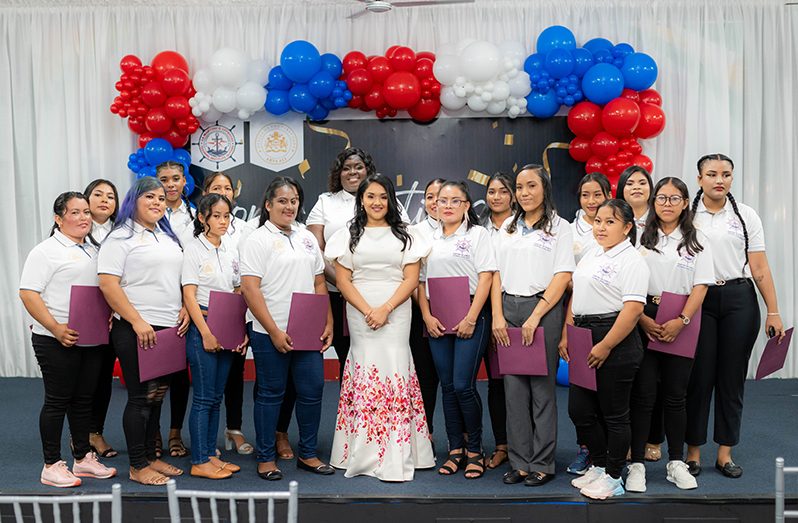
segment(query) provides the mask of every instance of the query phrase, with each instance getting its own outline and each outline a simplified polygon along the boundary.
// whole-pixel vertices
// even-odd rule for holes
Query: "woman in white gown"
[[[419,274],[419,261],[429,252],[429,245],[420,237],[413,238],[401,219],[392,182],[386,177],[376,173],[367,177],[360,185],[356,197],[356,213],[349,227],[338,230],[327,243],[324,256],[335,262],[337,285],[347,302],[347,314],[351,345],[344,368],[330,465],[346,470],[345,476],[370,475],[385,481],[410,481],[416,468],[432,468],[435,463],[418,380],[408,342],[411,319],[411,305],[408,299],[417,285]]]

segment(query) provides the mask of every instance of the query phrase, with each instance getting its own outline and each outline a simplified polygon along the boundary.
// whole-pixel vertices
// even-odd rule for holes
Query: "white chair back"
[[[0,505],[13,505],[15,523],[22,523],[29,520],[30,514],[23,516],[23,507],[31,505],[35,523],[44,522],[42,506],[51,506],[52,517],[48,517],[47,510],[44,511],[46,520],[56,523],[62,523],[62,506],[71,506],[71,519],[65,515],[66,521],[77,523],[82,522],[80,506],[91,505],[92,523],[101,523],[100,503],[111,503],[111,523],[122,523],[121,484],[113,484],[110,494],[82,494],[62,496],[57,495],[45,496],[18,496],[8,495],[0,496]],[[107,516],[101,521],[108,521]],[[64,512],[70,512],[67,508]]]
[[[246,501],[247,511],[246,518],[241,520],[250,523],[256,523],[255,501],[268,500],[268,523],[275,523],[275,500],[288,500],[286,523],[298,523],[298,483],[294,481],[289,482],[289,491],[257,492],[203,491],[187,490],[178,490],[175,480],[171,479],[167,484],[169,510],[171,523],[181,523],[179,499],[189,499],[192,509],[194,523],[202,522],[199,500],[207,500],[210,508],[210,515],[212,523],[218,523],[222,521],[219,514],[220,510],[218,500],[227,501],[227,517],[224,521],[232,523],[238,523],[238,501]]]
[[[798,467],[784,467],[784,458],[778,457],[776,461],[775,490],[775,523],[784,523],[786,519],[798,518],[798,510],[785,511],[785,474],[798,474]]]

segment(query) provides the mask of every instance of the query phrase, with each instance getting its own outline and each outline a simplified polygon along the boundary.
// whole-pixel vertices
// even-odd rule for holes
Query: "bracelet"
[[[389,312],[393,312],[394,308],[392,304],[388,301],[386,301],[385,305],[389,308]]]
[[[541,295],[540,298],[542,300],[546,302],[546,303],[550,305],[551,304],[549,300],[544,297],[546,296]]]
[[[774,312],[776,313],[767,313],[767,316],[780,316],[780,313],[778,312]]]

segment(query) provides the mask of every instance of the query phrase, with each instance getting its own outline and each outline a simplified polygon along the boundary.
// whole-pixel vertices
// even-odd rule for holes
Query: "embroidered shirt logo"
[[[302,238],[302,240],[301,241],[307,253],[312,255],[315,251],[313,241],[309,238]]]
[[[687,270],[695,270],[696,256],[690,254],[685,252],[681,257],[677,263],[677,268]]]
[[[550,253],[553,249],[555,244],[556,238],[554,235],[547,234],[542,232],[540,232],[537,239],[535,241],[534,246],[543,250]]]
[[[453,254],[456,257],[467,258],[471,256],[471,250],[472,246],[470,238],[460,238],[455,243],[455,248]]]
[[[593,279],[603,284],[608,285],[612,283],[616,279],[618,272],[618,266],[614,263],[608,262],[599,266],[592,276]]]
[[[742,225],[736,216],[731,216],[727,218],[727,229],[728,233],[740,239],[744,239],[744,234]]]

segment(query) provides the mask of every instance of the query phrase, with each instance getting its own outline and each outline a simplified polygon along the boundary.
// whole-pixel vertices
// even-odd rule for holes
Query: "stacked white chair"
[[[168,500],[171,523],[181,523],[179,499],[189,499],[192,509],[194,522],[199,523],[202,519],[199,500],[207,500],[210,508],[211,519],[213,523],[221,522],[219,500],[226,500],[228,507],[228,516],[223,520],[232,523],[239,523],[237,501],[246,501],[247,507],[247,518],[241,520],[250,523],[256,523],[255,501],[268,500],[268,523],[275,523],[275,500],[288,500],[286,523],[297,523],[298,517],[298,485],[296,481],[289,482],[289,491],[259,492],[198,491],[192,490],[178,490],[176,483],[172,478],[167,484]]]
[[[775,523],[784,523],[785,519],[798,518],[798,510],[785,511],[785,474],[798,474],[798,467],[784,467],[784,458],[778,457],[776,460],[775,493]]]
[[[106,517],[101,520],[100,503],[111,503],[111,523],[122,523],[122,509],[121,488],[120,484],[113,484],[110,494],[82,494],[63,496],[58,495],[46,496],[0,496],[0,505],[12,505],[16,523],[21,523],[29,521],[29,515],[23,516],[23,507],[31,505],[35,522],[52,521],[56,523],[62,523],[62,507],[71,506],[71,510],[64,510],[63,512],[71,512],[71,522],[82,522],[80,506],[90,505],[92,513],[92,523],[99,523],[103,521],[108,521]],[[46,514],[43,516],[42,506],[52,506],[52,517]]]

